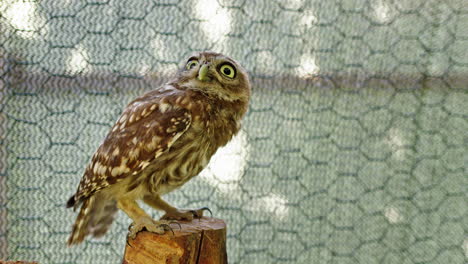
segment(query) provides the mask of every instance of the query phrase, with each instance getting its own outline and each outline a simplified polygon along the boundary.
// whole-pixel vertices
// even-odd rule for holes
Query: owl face
[[[246,71],[233,59],[219,53],[209,52],[201,52],[192,55],[184,62],[176,77],[178,85],[188,89],[198,90],[210,96],[218,97],[225,100],[232,101],[240,100],[247,101],[250,95],[250,83]]]

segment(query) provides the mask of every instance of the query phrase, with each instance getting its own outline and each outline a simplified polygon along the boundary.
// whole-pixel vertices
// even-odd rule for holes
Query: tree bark
[[[128,239],[125,251],[123,264],[141,264],[152,263],[156,264],[160,263],[183,264],[227,264],[226,241],[226,225],[223,220],[214,218],[204,217],[190,221],[178,221],[182,227],[176,224],[171,224],[174,234],[170,231],[160,235],[144,231],[138,233],[135,239]]]

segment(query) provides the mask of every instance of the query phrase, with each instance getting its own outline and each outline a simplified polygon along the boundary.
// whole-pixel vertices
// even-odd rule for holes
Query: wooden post
[[[226,241],[226,225],[223,220],[214,218],[205,217],[191,221],[178,221],[182,227],[176,224],[171,224],[174,234],[170,230],[163,235],[160,235],[144,231],[138,233],[135,239],[129,239],[125,251],[123,264],[141,264],[152,263],[157,264],[161,263],[182,264],[227,264]]]

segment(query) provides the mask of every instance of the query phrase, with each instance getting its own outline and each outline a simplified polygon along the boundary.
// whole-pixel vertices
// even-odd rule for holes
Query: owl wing
[[[165,102],[161,99],[153,96],[146,98],[143,96],[130,103],[123,112],[120,118],[106,137],[92,158],[86,169],[77,191],[73,197],[67,202],[68,207],[77,206],[87,197],[99,190],[108,186],[116,183],[129,176],[140,173],[147,166],[170,148],[171,146],[191,125],[191,115],[186,109],[180,108]]]

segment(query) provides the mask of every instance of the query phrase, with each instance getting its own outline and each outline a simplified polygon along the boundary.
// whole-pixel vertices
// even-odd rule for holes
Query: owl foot
[[[201,207],[203,208],[195,209],[179,209],[172,211],[166,212],[166,214],[161,217],[161,219],[166,220],[186,220],[190,221],[194,219],[195,218],[202,218],[203,214],[203,211],[208,211],[212,216],[212,214],[211,210],[207,207]]]
[[[163,234],[167,231],[169,231],[169,230],[173,232],[171,226],[170,228],[171,221],[161,220],[157,221],[149,217],[141,217],[136,221],[131,224],[129,228],[128,238],[134,239],[136,237],[137,233],[143,230],[144,229],[150,232],[158,234]]]

